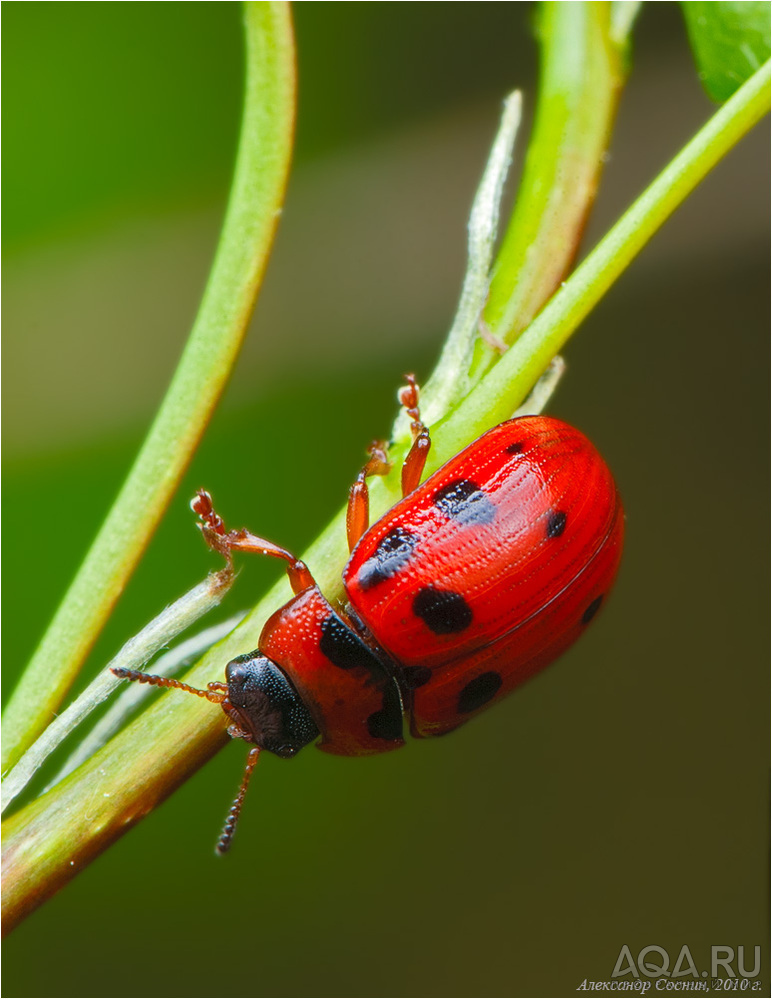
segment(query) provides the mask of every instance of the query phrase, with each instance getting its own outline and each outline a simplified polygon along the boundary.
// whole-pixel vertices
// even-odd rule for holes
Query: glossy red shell
[[[260,652],[285,668],[321,732],[320,749],[339,755],[363,755],[382,752],[402,746],[401,726],[402,714],[398,693],[391,678],[376,657],[350,632],[315,585],[295,596],[266,621],[259,643]],[[391,708],[391,724],[373,734],[373,719],[379,720]]]
[[[581,635],[604,601],[618,569],[623,539],[623,510],[612,475],[594,447],[580,432],[556,419],[535,416],[511,420],[492,429],[452,459],[376,522],[360,539],[342,573],[349,604],[336,612],[314,585],[296,596],[265,624],[259,650],[286,671],[322,733],[321,749],[344,756],[374,753],[402,746],[402,711],[408,713],[413,736],[426,737],[449,732],[551,662]]]
[[[353,611],[393,661],[408,702],[413,735],[426,736],[447,732],[553,660],[579,636],[597,611],[617,572],[623,540],[623,511],[612,476],[596,449],[580,432],[560,421],[545,417],[524,417],[497,426],[456,456],[370,528],[356,547],[344,571],[344,582]]]

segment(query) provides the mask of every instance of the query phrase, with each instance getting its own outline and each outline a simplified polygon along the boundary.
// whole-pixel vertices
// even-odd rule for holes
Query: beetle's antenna
[[[219,682],[210,682],[205,690],[195,688],[175,679],[146,673],[141,671],[119,667],[111,669],[113,673],[120,678],[162,687],[176,688],[206,699],[213,703],[222,704],[227,696],[227,685]]]
[[[258,761],[260,753],[259,746],[251,749],[248,755],[244,775],[238,793],[228,814],[222,832],[215,849],[220,856],[228,852],[242,807],[252,773]]]
[[[226,683],[210,682],[205,690],[195,688],[175,679],[123,668],[115,668],[111,671],[118,677],[156,686],[179,689],[219,704],[227,700],[228,689]],[[249,752],[243,778],[236,797],[229,811],[220,837],[216,846],[216,852],[221,855],[227,853],[230,847],[251,777],[260,755],[260,747],[254,747]]]

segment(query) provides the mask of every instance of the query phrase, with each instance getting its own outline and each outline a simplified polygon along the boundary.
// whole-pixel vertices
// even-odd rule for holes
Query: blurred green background
[[[768,815],[768,129],[765,123],[743,142],[675,216],[585,324],[566,351],[570,370],[551,410],[589,433],[614,469],[627,506],[628,546],[614,599],[582,642],[521,692],[446,739],[417,743],[381,758],[347,761],[309,750],[290,763],[268,758],[260,766],[231,856],[216,860],[212,847],[245,761],[243,747],[230,747],[9,937],[5,947],[5,996],[547,996],[571,994],[583,979],[609,979],[621,946],[688,947],[703,968],[712,945],[766,944]],[[204,282],[225,197],[238,125],[242,55],[237,3],[31,3],[4,4],[5,219],[4,318],[5,547],[4,690],[7,697],[114,495],[173,370]],[[464,265],[466,216],[506,92],[519,85],[532,107],[537,65],[528,3],[301,3],[295,7],[299,69],[298,147],[287,203],[253,330],[234,379],[183,488],[92,658],[95,670],[134,630],[213,567],[192,526],[186,499],[199,484],[211,489],[230,519],[301,551],[342,502],[369,439],[388,431],[402,372],[428,374],[452,315]],[[697,82],[677,4],[646,4],[635,33],[634,63],[586,246],[590,246],[713,110]],[[257,559],[247,564],[220,617],[250,604],[280,570]]]

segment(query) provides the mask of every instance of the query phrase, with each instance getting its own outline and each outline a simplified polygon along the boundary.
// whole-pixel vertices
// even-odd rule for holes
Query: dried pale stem
[[[152,692],[147,686],[136,684],[124,684],[125,688],[88,734],[84,737],[56,775],[44,788],[45,793],[75,770],[108,742]],[[171,677],[191,663],[228,634],[243,620],[246,612],[240,612],[220,623],[212,626],[180,643],[156,660],[153,665],[154,672]],[[107,668],[115,666],[131,668],[130,662],[118,662],[114,660]]]
[[[478,324],[488,295],[491,269],[498,230],[501,200],[521,119],[522,99],[520,92],[515,90],[505,101],[500,125],[481,181],[474,200],[468,225],[468,263],[456,315],[434,372],[422,390],[422,406],[424,422],[431,424],[443,417],[455,402],[468,393],[470,386],[468,374],[478,330]],[[407,435],[408,422],[401,412],[395,427],[394,438]]]
[[[232,584],[234,576],[233,569],[229,566],[219,572],[212,574],[171,605],[166,608],[125,644],[118,653],[66,710],[56,716],[43,733],[26,752],[2,782],[3,812],[26,786],[39,768],[76,727],[115,690],[121,682],[111,671],[116,668],[140,669],[162,648],[220,603]]]

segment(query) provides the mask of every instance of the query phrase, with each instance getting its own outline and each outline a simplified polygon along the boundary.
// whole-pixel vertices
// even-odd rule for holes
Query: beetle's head
[[[234,723],[229,730],[231,735],[242,738],[283,758],[291,757],[319,735],[319,730],[297,691],[283,671],[271,660],[256,651],[236,658],[227,664],[225,672],[228,690],[227,699],[223,704],[224,709]]]

